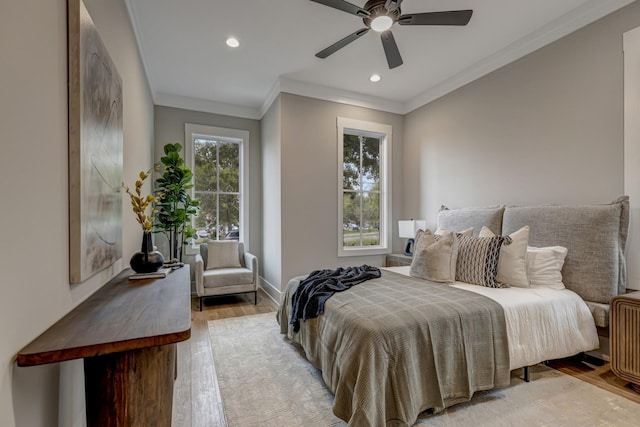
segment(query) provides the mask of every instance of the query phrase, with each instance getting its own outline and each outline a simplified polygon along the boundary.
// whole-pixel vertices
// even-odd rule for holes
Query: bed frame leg
[[[530,373],[529,366],[525,366],[524,368],[523,366],[523,371],[524,381],[526,382],[530,382]]]

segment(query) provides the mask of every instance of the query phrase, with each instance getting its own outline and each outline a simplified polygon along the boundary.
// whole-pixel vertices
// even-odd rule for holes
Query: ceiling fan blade
[[[388,30],[381,33],[381,38],[389,68],[392,69],[397,67],[403,64],[403,61],[393,35],[391,31]]]
[[[325,58],[359,38],[368,32],[370,30],[367,28],[362,28],[335,43],[314,55],[319,58]]]
[[[402,15],[398,19],[398,24],[403,25],[455,25],[462,26],[467,25],[473,13],[473,10],[459,10],[457,11],[452,11],[434,12],[411,14]]]
[[[352,14],[362,17],[367,17],[371,14],[366,10],[359,7],[351,3],[341,0],[310,0],[312,1]]]

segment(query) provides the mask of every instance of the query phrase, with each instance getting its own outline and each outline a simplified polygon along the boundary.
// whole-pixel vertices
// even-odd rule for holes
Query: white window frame
[[[338,159],[338,257],[375,255],[391,253],[392,235],[392,194],[391,190],[392,186],[391,178],[392,126],[385,124],[341,117],[337,117]],[[344,133],[345,129],[353,130],[363,134],[370,134],[381,139],[382,143],[380,159],[380,244],[376,246],[369,246],[347,247],[343,246],[343,185]]]
[[[194,144],[194,140],[199,137],[218,138],[228,138],[241,140],[239,158],[240,178],[239,187],[240,192],[239,209],[239,218],[240,222],[239,227],[240,232],[238,241],[243,242],[247,251],[250,249],[249,194],[249,139],[250,135],[249,131],[195,124],[185,123],[185,164],[195,172]],[[199,253],[199,245],[194,243],[191,247],[194,253]],[[191,189],[191,196],[194,197],[194,189]]]

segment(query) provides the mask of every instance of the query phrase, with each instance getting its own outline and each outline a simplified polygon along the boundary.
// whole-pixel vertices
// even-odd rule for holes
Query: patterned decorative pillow
[[[487,237],[471,237],[463,236],[458,239],[459,244],[458,249],[458,255],[456,265],[456,280],[462,282],[495,288],[509,287],[508,285],[498,283],[496,279],[497,273],[500,250],[505,239],[503,236]]]
[[[507,284],[516,287],[529,288],[529,280],[527,276],[527,246],[529,238],[529,227],[525,226],[520,229],[508,235],[510,239],[506,239],[500,251],[498,266],[497,278],[498,282]],[[479,237],[493,237],[496,235],[486,227],[482,227]]]
[[[421,230],[416,233],[415,248],[409,274],[412,276],[437,282],[451,283],[455,281],[456,264],[458,249],[458,239],[455,232],[444,232],[440,235],[436,236],[429,230],[423,231]]]

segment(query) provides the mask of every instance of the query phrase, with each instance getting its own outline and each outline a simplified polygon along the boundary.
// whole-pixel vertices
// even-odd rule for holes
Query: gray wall
[[[250,229],[249,244],[246,248],[261,259],[262,238],[261,205],[261,181],[260,122],[256,120],[162,106],[155,106],[154,112],[155,134],[155,160],[158,164],[162,155],[164,144],[179,142],[183,147],[183,157],[185,144],[185,123],[204,125],[249,131],[249,183]],[[161,234],[156,234],[155,239],[161,251],[167,253],[166,239]],[[183,257],[184,262],[193,263],[193,256]],[[192,265],[192,277],[194,270]]]
[[[2,245],[0,249],[0,268],[4,275],[0,287],[0,424],[4,427],[72,426],[84,424],[84,396],[81,360],[37,367],[19,368],[15,366],[15,354],[129,264],[130,255],[139,249],[142,233],[127,204],[123,203],[123,259],[80,284],[70,286],[68,279],[68,215],[67,48],[67,2],[63,0],[25,0],[21,1],[3,1],[0,10],[0,126],[3,154],[0,158],[0,178],[2,182]],[[123,81],[124,180],[131,183],[140,171],[152,167],[153,104],[124,3],[120,1],[85,0],[86,5]]]
[[[261,264],[263,273],[261,286],[271,295],[274,300],[279,301],[279,291],[282,278],[282,232],[281,179],[281,96],[278,96],[261,120],[261,133],[262,137],[261,148],[263,164],[262,175],[263,194],[262,198],[263,202],[262,231],[263,243]]]
[[[453,207],[503,204],[580,203],[604,203],[612,200],[623,193],[623,66],[622,33],[640,24],[640,2],[635,2],[617,12],[476,81],[407,115],[405,120],[404,183],[404,212],[418,212],[433,225],[441,203]]]
[[[271,131],[265,149],[275,153],[278,148],[280,153],[271,159],[264,155],[264,170],[280,174],[280,195],[279,206],[265,207],[265,218],[276,218],[275,211],[280,210],[281,231],[280,258],[281,266],[273,265],[265,266],[265,271],[274,271],[273,276],[267,275],[266,280],[279,290],[284,289],[289,279],[295,276],[310,273],[313,269],[362,264],[384,265],[384,256],[348,257],[338,258],[338,208],[337,203],[338,177],[337,158],[338,154],[336,120],[338,116],[389,124],[393,127],[392,158],[394,175],[392,179],[393,191],[393,225],[399,219],[402,193],[403,116],[395,114],[300,96],[282,93],[276,111],[264,117],[277,128]],[[264,251],[271,244],[265,233]],[[275,255],[269,264],[275,264],[279,261]],[[395,248],[400,249],[400,240],[395,240]],[[278,119],[281,124],[277,130]],[[279,170],[276,164],[279,160]]]

